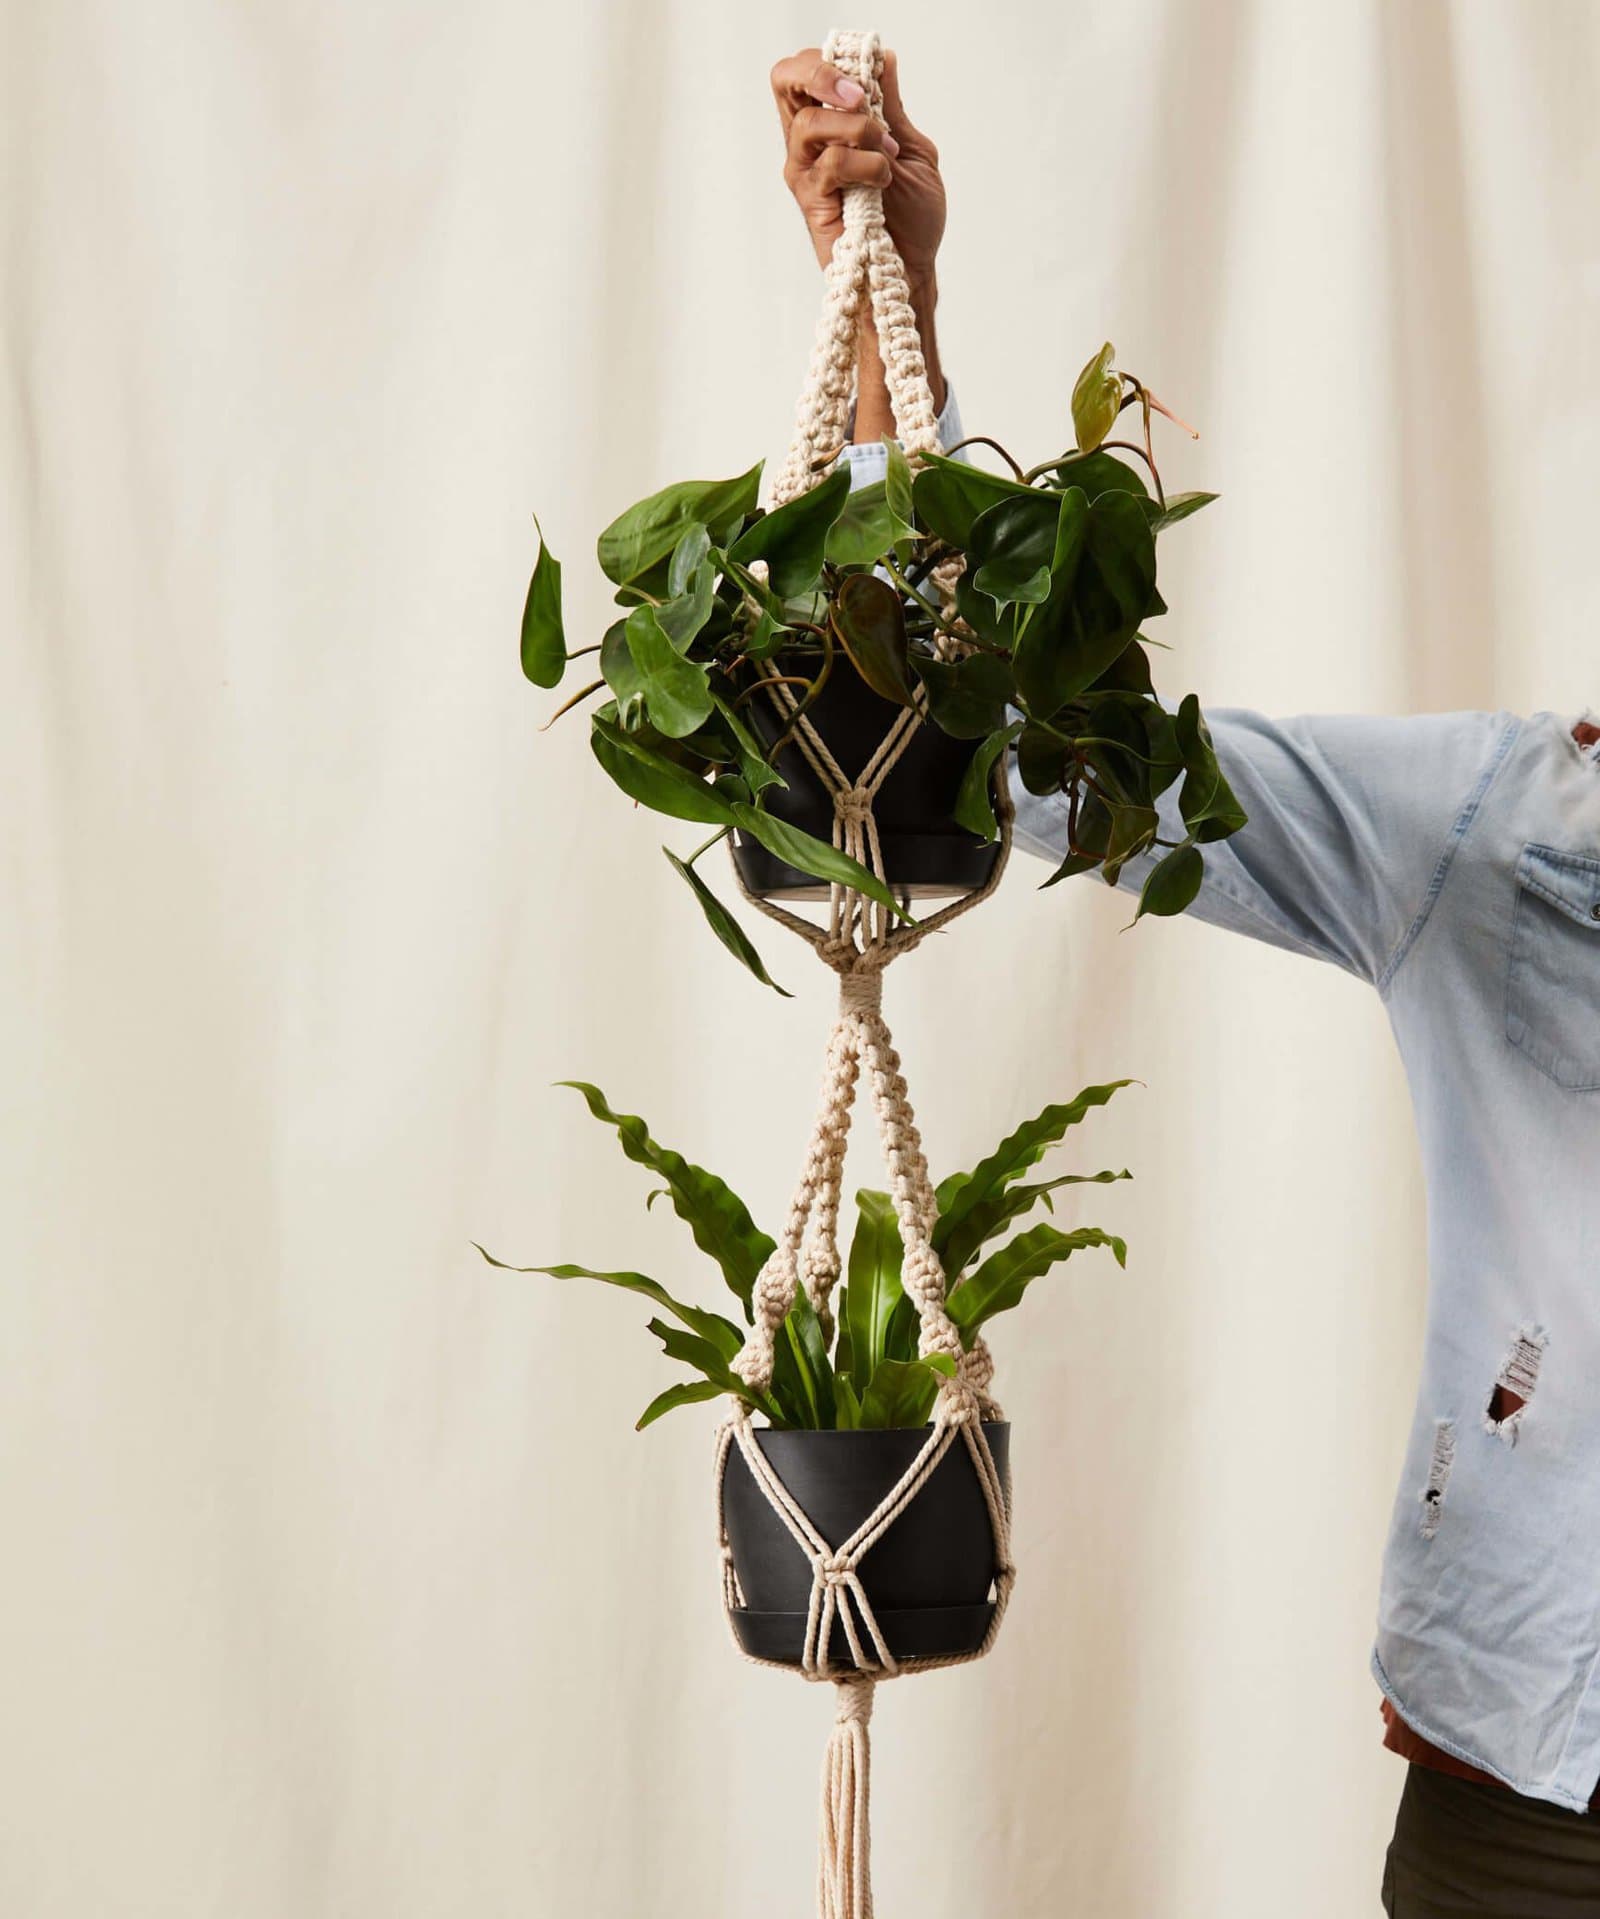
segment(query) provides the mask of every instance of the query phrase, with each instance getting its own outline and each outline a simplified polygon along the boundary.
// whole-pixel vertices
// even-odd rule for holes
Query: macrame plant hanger
[[[941,1382],[928,1437],[903,1476],[852,1535],[841,1543],[826,1540],[777,1476],[754,1436],[750,1408],[741,1401],[719,1431],[715,1470],[724,1603],[730,1613],[743,1605],[724,1517],[722,1485],[734,1447],[812,1569],[802,1675],[836,1686],[837,1714],[823,1770],[818,1883],[818,1919],[871,1919],[868,1723],[878,1680],[983,1657],[1000,1627],[1015,1575],[1010,1552],[1010,1488],[991,1451],[983,1423],[1000,1415],[990,1390],[993,1362],[981,1337],[967,1351],[945,1308],[945,1276],[932,1244],[937,1204],[897,1053],[881,1009],[882,973],[888,963],[987,898],[998,884],[1009,852],[1012,823],[1002,757],[993,780],[1000,852],[984,883],[914,925],[897,919],[881,902],[835,883],[823,927],[739,886],[754,906],[808,942],[840,979],[840,1005],[826,1050],[820,1106],[781,1237],[754,1283],[753,1324],[733,1367],[753,1388],[769,1387],[779,1331],[802,1286],[832,1340],[831,1296],[840,1275],[837,1217],[852,1106],[864,1071],[904,1249],[902,1284],[919,1312],[919,1353],[949,1356],[955,1375]],[[845,440],[863,303],[870,300],[900,442],[911,464],[938,448],[937,421],[903,263],[885,224],[880,190],[853,185],[844,192],[843,232],[835,243],[811,366],[798,406],[795,438],[771,494],[774,508],[798,496],[822,478]],[[990,1516],[995,1565],[993,1614],[980,1647],[948,1658],[895,1660],[858,1574],[862,1562],[957,1444],[966,1447]],[[921,704],[901,712],[857,779],[846,776],[786,684],[765,689],[834,802],[834,843],[886,881],[874,809],[875,798],[926,714]],[[834,31],[823,57],[864,88],[867,110],[882,119],[882,49],[876,34]],[[949,610],[960,562],[935,581]],[[850,1652],[843,1669],[830,1658],[836,1623]],[[966,651],[958,637],[940,633],[939,648],[949,658]]]

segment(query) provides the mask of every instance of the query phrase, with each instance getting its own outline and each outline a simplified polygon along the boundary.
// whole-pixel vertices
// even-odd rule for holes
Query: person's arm
[[[886,223],[905,264],[935,408],[943,413],[947,400],[934,322],[937,299],[936,256],[945,225],[946,199],[935,146],[908,118],[899,90],[896,55],[886,50],[882,80],[886,128],[864,111],[861,87],[824,62],[818,49],[807,49],[776,64],[770,78],[786,144],[785,180],[800,207],[820,265],[826,267],[843,224],[843,190],[853,183],[882,188]],[[864,318],[859,337],[854,443],[874,447],[896,429],[871,313]]]
[[[1336,964],[1382,988],[1409,952],[1447,878],[1454,855],[1517,732],[1518,722],[1506,714],[1463,713],[1405,717],[1314,716],[1275,721],[1249,711],[1223,710],[1208,716],[1219,763],[1249,820],[1231,839],[1204,847],[1206,877],[1192,915],[1277,946]],[[1065,795],[1033,796],[1022,788],[1012,762],[1017,844],[1058,864],[1068,851]],[[1158,801],[1163,838],[1181,838],[1176,784]],[[1148,854],[1125,866],[1119,884],[1137,891],[1154,861]]]

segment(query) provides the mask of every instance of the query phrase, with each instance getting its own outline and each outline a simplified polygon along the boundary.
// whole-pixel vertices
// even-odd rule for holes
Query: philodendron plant
[[[1075,444],[1027,471],[990,439],[1011,471],[1003,475],[948,456],[926,456],[916,472],[891,440],[885,480],[854,492],[844,469],[771,513],[757,507],[760,465],[729,481],[676,483],[629,508],[598,537],[598,560],[623,612],[597,643],[569,651],[562,615],[560,565],[541,541],[520,628],[523,672],[540,687],[557,687],[572,659],[598,654],[598,674],[559,710],[602,696],[591,717],[592,752],[618,787],[653,810],[716,829],[688,860],[669,853],[723,944],[770,985],[749,939],[694,868],[701,854],[736,828],[806,875],[847,884],[903,914],[881,881],[840,850],[771,814],[770,796],[785,783],[776,763],[793,727],[764,741],[743,712],[765,678],[782,677],[806,710],[843,653],[869,688],[976,748],[954,812],[957,823],[988,840],[998,831],[990,790],[997,760],[1015,743],[1021,780],[1031,793],[1067,795],[1070,851],[1052,879],[1097,869],[1113,883],[1130,857],[1163,848],[1141,891],[1139,914],[1175,915],[1193,900],[1203,875],[1203,846],[1235,832],[1245,819],[1218,766],[1197,700],[1190,694],[1169,711],[1155,691],[1145,624],[1167,610],[1157,588],[1156,538],[1216,496],[1164,491],[1151,445],[1151,410],[1167,412],[1138,379],[1117,369],[1109,343],[1080,374],[1071,400]],[[1155,801],[1179,780],[1180,839],[1163,838]],[[956,556],[965,561],[952,612],[943,607],[932,575]],[[1138,440],[1110,437],[1129,408],[1142,422]]]
[[[667,1387],[650,1402],[637,1422],[640,1429],[678,1407],[729,1395],[747,1402],[775,1428],[856,1430],[922,1426],[931,1414],[940,1379],[955,1371],[948,1356],[918,1357],[919,1320],[901,1281],[902,1242],[889,1194],[865,1188],[856,1194],[857,1219],[829,1333],[801,1289],[778,1337],[770,1390],[757,1391],[731,1369],[745,1337],[739,1323],[715,1311],[681,1301],[651,1276],[567,1264],[512,1268],[478,1247],[491,1266],[596,1281],[642,1295],[671,1316],[648,1321],[666,1356],[693,1374]],[[967,1346],[991,1318],[1020,1304],[1030,1282],[1084,1248],[1108,1247],[1121,1266],[1127,1254],[1123,1240],[1090,1226],[1063,1230],[1048,1222],[1011,1232],[1039,1204],[1053,1212],[1052,1194],[1065,1186],[1126,1180],[1128,1172],[1066,1173],[1034,1182],[1023,1178],[1092,1108],[1103,1106],[1127,1081],[1087,1088],[1072,1101],[1050,1106],[1018,1127],[970,1172],[952,1174],[936,1188],[938,1223],[931,1241],[945,1268],[948,1312]],[[615,1129],[624,1154],[659,1179],[646,1204],[664,1195],[720,1273],[748,1325],[756,1277],[775,1244],[721,1179],[653,1140],[643,1118],[615,1112],[600,1089],[583,1082],[565,1082],[581,1093],[594,1117]]]

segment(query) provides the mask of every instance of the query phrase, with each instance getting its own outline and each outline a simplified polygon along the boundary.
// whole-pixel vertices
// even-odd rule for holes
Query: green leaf
[[[690,865],[663,846],[663,851],[669,862],[688,884],[713,932],[726,948],[761,982],[785,997],[793,997],[771,978],[759,954],[737,921]]]
[[[1169,852],[1151,869],[1142,888],[1135,919],[1146,916],[1175,916],[1185,911],[1198,894],[1204,875],[1204,858],[1195,845],[1182,845]]]
[[[994,810],[992,784],[993,770],[996,762],[1026,723],[1019,720],[991,734],[981,743],[964,773],[953,812],[956,822],[986,841],[992,841],[998,834],[998,822]]]
[[[915,527],[897,514],[888,502],[886,481],[852,491],[827,535],[825,559],[834,566],[875,565],[902,540],[915,536]]]
[[[751,805],[737,802],[730,806],[734,824],[785,862],[819,879],[850,887],[888,907],[895,916],[909,921],[911,916],[898,904],[886,886],[865,867],[833,846]]]
[[[684,1406],[708,1401],[721,1396],[724,1389],[708,1380],[690,1380],[673,1385],[655,1397],[646,1408],[636,1423],[636,1431],[641,1431],[667,1413]]]
[[[1122,1080],[1085,1088],[1070,1102],[1049,1105],[1008,1134],[970,1173],[957,1173],[940,1183],[936,1196],[940,1216],[932,1239],[936,1252],[976,1207],[983,1205],[1033,1166],[1092,1110],[1106,1105],[1117,1092],[1133,1082]]]
[[[1046,1223],[1021,1234],[989,1257],[972,1274],[952,1288],[947,1298],[947,1311],[968,1347],[982,1326],[996,1314],[1019,1304],[1030,1282],[1079,1250],[1101,1246],[1110,1247],[1120,1267],[1126,1264],[1125,1242],[1096,1228],[1081,1228],[1066,1234]]]
[[[1085,365],[1074,386],[1071,407],[1077,445],[1081,451],[1090,452],[1097,448],[1110,433],[1120,412],[1123,392],[1123,380],[1115,365],[1115,351],[1112,343],[1106,342],[1098,354]]]
[[[709,556],[711,548],[709,532],[703,523],[696,522],[691,524],[677,540],[670,557],[667,583],[669,597],[676,600],[691,589]]]
[[[1112,452],[1071,453],[1055,467],[1056,485],[1060,490],[1075,486],[1081,489],[1092,502],[1107,492],[1118,491],[1130,492],[1142,500],[1148,498],[1148,489],[1140,472]]]
[[[859,1424],[862,1430],[917,1427],[928,1423],[941,1381],[955,1376],[955,1363],[947,1354],[935,1354],[908,1361],[885,1359],[875,1368],[861,1401]]]
[[[716,1262],[730,1290],[739,1298],[748,1318],[753,1281],[775,1246],[771,1238],[756,1228],[746,1207],[721,1179],[654,1141],[642,1117],[615,1113],[598,1087],[579,1081],[559,1082],[580,1092],[594,1117],[613,1126],[626,1157],[656,1173],[664,1182],[676,1213],[689,1227],[698,1247]]]
[[[756,559],[767,560],[770,591],[783,598],[812,588],[821,576],[828,534],[841,512],[852,483],[848,467],[837,470],[818,485],[753,522],[729,550],[729,557],[747,567]]]
[[[631,798],[671,817],[720,826],[736,824],[735,806],[702,777],[677,764],[596,713],[591,724],[591,749],[608,776]]]
[[[902,1295],[890,1315],[884,1338],[884,1357],[908,1361],[917,1358],[921,1332],[920,1318],[915,1302],[907,1295]]]
[[[1128,1171],[1107,1171],[1092,1175],[1064,1175],[1045,1181],[1008,1185],[972,1207],[955,1226],[941,1219],[933,1236],[934,1247],[952,1285],[983,1246],[1042,1202],[1053,1211],[1050,1195],[1063,1186],[1094,1183],[1101,1184],[1129,1179]]]
[[[774,1376],[775,1391],[779,1380],[779,1360],[786,1355],[793,1367],[782,1366],[791,1394],[798,1388],[798,1410],[803,1416],[796,1422],[808,1429],[832,1429],[836,1420],[834,1380],[817,1314],[803,1288],[799,1288],[778,1336]]]
[[[488,1264],[499,1269],[522,1274],[540,1274],[562,1279],[584,1278],[640,1294],[674,1314],[692,1332],[727,1361],[737,1354],[744,1340],[737,1326],[718,1314],[679,1302],[654,1279],[634,1272],[603,1272],[572,1264],[517,1266],[498,1260],[476,1242],[471,1242]]]
[[[644,719],[644,679],[634,662],[626,637],[626,620],[618,620],[608,628],[601,641],[598,659],[600,670],[616,701],[621,729],[629,732]]]
[[[784,789],[788,783],[767,759],[765,746],[752,730],[736,705],[713,687],[713,702],[730,739],[741,776],[753,796],[771,788]]]
[[[1049,594],[1061,506],[1053,493],[1030,491],[1009,496],[981,512],[971,525],[967,553],[975,588],[999,603],[1043,604]]]
[[[900,443],[886,434],[882,439],[886,450],[885,488],[890,507],[902,521],[911,521],[914,517],[913,473],[908,459]]]
[[[522,671],[531,682],[545,688],[554,688],[563,677],[567,654],[562,614],[561,565],[548,550],[536,518],[535,529],[541,543],[523,609],[520,644]]]
[[[1009,661],[989,653],[976,653],[957,661],[943,661],[932,655],[919,653],[912,656],[913,666],[926,690],[930,714],[941,731],[956,739],[980,739],[1006,725],[1006,707],[1016,689]]]
[[[1150,604],[1155,578],[1155,542],[1137,499],[1127,493],[1109,492],[1090,505],[1075,487],[1062,495],[1062,516],[1058,547],[1061,558],[1054,572],[1051,599],[1031,617],[1016,651],[1017,684],[1034,716],[1045,719],[1086,690],[1125,652]]]
[[[1164,507],[1156,505],[1150,519],[1152,533],[1157,534],[1189,517],[1217,499],[1219,495],[1213,492],[1191,491],[1167,496]]]
[[[670,555],[684,534],[697,523],[720,531],[752,512],[756,507],[762,468],[760,462],[746,473],[731,480],[683,482],[667,487],[629,508],[602,532],[596,545],[599,563],[607,578],[620,585],[638,580]]]
[[[679,654],[659,622],[655,608],[645,605],[632,609],[625,622],[625,639],[642,687],[646,709],[652,724],[668,738],[680,739],[696,731],[712,711],[712,701],[706,669]]]
[[[852,665],[866,685],[883,698],[902,706],[910,704],[909,650],[902,604],[898,593],[885,581],[865,572],[845,578],[832,604],[830,622]]]
[[[1185,696],[1174,719],[1176,742],[1187,773],[1180,794],[1180,813],[1196,841],[1211,843],[1231,835],[1247,823],[1247,817],[1221,771],[1196,696]]]
[[[842,1431],[859,1429],[861,1409],[860,1402],[850,1378],[841,1372],[835,1375],[836,1423],[837,1429]]]
[[[905,1296],[901,1281],[903,1246],[892,1201],[887,1193],[863,1188],[856,1195],[858,1216],[848,1255],[847,1284],[841,1304],[841,1337],[848,1337],[851,1376],[860,1392],[865,1393],[874,1371],[887,1352],[886,1339],[891,1316]]]
[[[728,1396],[744,1401],[767,1415],[769,1419],[782,1420],[781,1408],[769,1393],[759,1391],[732,1370],[717,1348],[704,1339],[666,1324],[658,1319],[651,1319],[647,1329],[660,1340],[666,1356],[696,1370]]]
[[[948,456],[927,454],[915,476],[912,489],[917,521],[939,538],[965,551],[974,519],[986,509],[1007,498],[1032,495],[1034,489]]]

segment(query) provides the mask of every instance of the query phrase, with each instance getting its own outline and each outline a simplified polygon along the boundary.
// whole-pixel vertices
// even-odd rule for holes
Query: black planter
[[[953,811],[961,783],[979,742],[952,739],[930,723],[922,723],[880,789],[875,812],[888,882],[896,893],[912,898],[961,894],[984,883],[998,856],[998,844],[983,841],[955,823]],[[841,651],[807,716],[846,775],[855,780],[903,709],[870,690]],[[822,840],[831,840],[833,801],[793,739],[782,749],[776,764],[788,785],[767,795],[769,812]],[[745,884],[760,896],[799,899],[827,898],[827,886],[776,857],[746,835],[735,834],[733,855]],[[769,694],[756,693],[742,709],[753,729],[769,748],[784,726]],[[817,658],[778,655],[778,670],[808,676],[816,672]]]
[[[859,1576],[890,1650],[896,1658],[945,1657],[977,1650],[994,1614],[989,1592],[996,1568],[991,1517],[965,1442],[959,1435],[921,1491],[860,1563]],[[734,1614],[735,1631],[747,1653],[799,1666],[802,1659],[812,1577],[809,1563],[735,1448],[729,1450],[723,1494],[726,1527],[745,1607]],[[755,1441],[814,1527],[835,1547],[850,1537],[902,1477],[927,1439],[927,1428],[871,1431],[755,1431]],[[998,1470],[1007,1485],[1009,1425],[997,1422],[983,1428]],[[832,1664],[848,1669],[852,1662],[847,1640],[836,1622],[828,1651]]]

